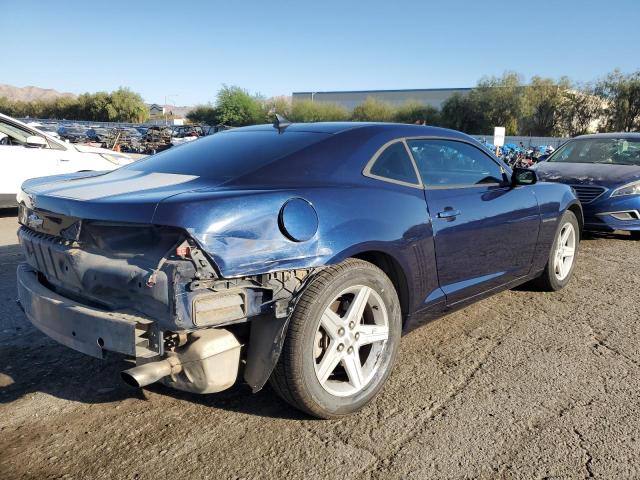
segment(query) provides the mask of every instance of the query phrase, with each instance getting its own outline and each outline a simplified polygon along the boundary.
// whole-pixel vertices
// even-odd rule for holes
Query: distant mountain
[[[52,89],[46,89],[32,86],[18,87],[4,84],[0,84],[0,97],[5,97],[14,101],[27,101],[41,100],[48,101],[60,97],[76,98],[76,94],[60,92]]]

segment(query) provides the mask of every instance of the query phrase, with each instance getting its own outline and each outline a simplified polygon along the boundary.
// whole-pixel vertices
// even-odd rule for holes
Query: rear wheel
[[[299,409],[319,418],[337,418],[356,412],[369,402],[379,391],[390,374],[398,348],[401,331],[401,314],[397,294],[389,278],[376,266],[362,260],[350,259],[340,264],[321,271],[303,293],[292,315],[282,353],[270,381],[273,388],[284,400]]]
[[[562,289],[571,279],[575,265],[575,261],[578,250],[579,242],[580,238],[578,221],[574,213],[570,211],[566,211],[561,218],[559,224],[557,231],[555,240],[551,249],[546,267],[540,276],[535,280],[535,284],[542,289],[548,291],[556,291]]]
[[[632,239],[636,240],[640,240],[640,231],[631,231],[629,232]]]

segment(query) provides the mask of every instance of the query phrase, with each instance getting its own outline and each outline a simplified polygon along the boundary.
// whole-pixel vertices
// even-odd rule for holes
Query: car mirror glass
[[[512,185],[516,186],[521,185],[532,185],[537,183],[537,175],[535,171],[530,169],[520,168],[514,168],[512,175]]]

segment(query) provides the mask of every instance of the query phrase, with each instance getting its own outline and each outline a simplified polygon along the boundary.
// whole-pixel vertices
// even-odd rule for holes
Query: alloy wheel
[[[557,279],[561,281],[567,277],[571,271],[575,256],[576,238],[576,232],[573,225],[571,223],[567,223],[561,228],[557,244],[554,262],[554,272]]]
[[[325,309],[319,322],[316,333],[313,353],[315,362],[315,373],[320,385],[329,393],[336,396],[351,396],[363,390],[371,381],[382,364],[384,351],[389,337],[389,322],[387,308],[379,294],[369,286],[357,285],[343,290]]]

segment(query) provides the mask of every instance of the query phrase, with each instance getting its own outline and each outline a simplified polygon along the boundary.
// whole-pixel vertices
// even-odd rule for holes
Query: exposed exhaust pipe
[[[163,360],[140,365],[121,372],[121,377],[125,383],[133,387],[140,388],[155,382],[169,375],[178,373],[182,370],[182,366],[179,360],[174,357],[169,357]]]
[[[232,333],[224,329],[213,328],[192,332],[186,345],[179,348],[168,357],[161,360],[142,364],[121,372],[121,377],[128,385],[140,388],[165,378],[166,385],[177,389],[194,393],[212,393],[221,391],[233,385],[237,379],[240,362],[240,351],[242,346]]]

